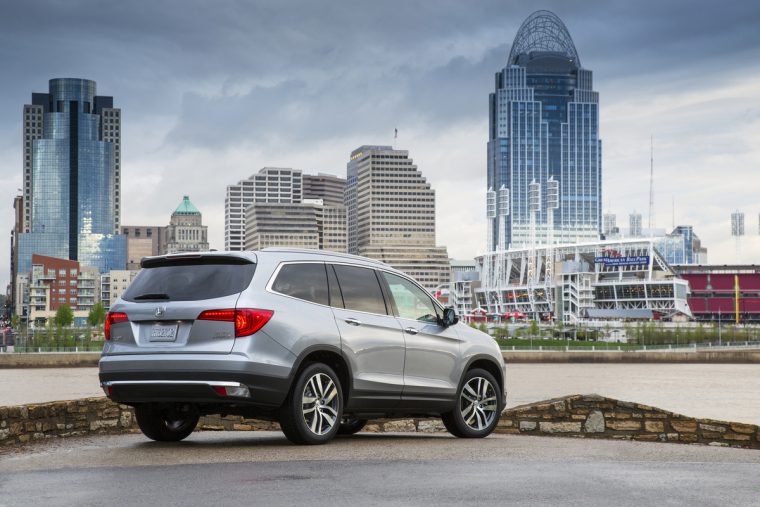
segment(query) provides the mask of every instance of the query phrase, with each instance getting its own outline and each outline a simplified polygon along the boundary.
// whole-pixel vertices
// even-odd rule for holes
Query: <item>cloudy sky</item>
[[[747,213],[747,236],[740,246],[741,261],[760,262],[760,2],[566,1],[364,1],[130,1],[0,1],[0,210],[0,285],[8,283],[9,233],[13,223],[12,200],[22,182],[21,114],[33,91],[46,92],[48,78],[81,77],[96,80],[99,94],[110,95],[123,112],[124,224],[165,224],[184,193],[202,210],[213,248],[223,248],[224,188],[268,165],[344,175],[350,151],[361,144],[392,144],[394,127],[399,129],[398,148],[406,148],[437,191],[438,240],[456,258],[471,258],[485,247],[484,209],[488,95],[520,23],[536,8],[552,9],[564,20],[575,42],[583,66],[594,71],[594,88],[600,92],[605,208],[617,213],[619,225],[633,209],[646,213],[648,206],[649,136],[655,139],[656,226],[670,227],[674,222],[692,224],[708,248],[710,263],[734,263],[737,251],[730,235],[729,213],[737,208]]]

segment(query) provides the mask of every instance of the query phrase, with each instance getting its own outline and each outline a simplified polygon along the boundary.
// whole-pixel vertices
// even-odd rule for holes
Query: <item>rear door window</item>
[[[374,270],[372,269],[346,265],[337,265],[336,263],[335,268],[343,299],[344,304],[346,309],[378,314],[387,314],[386,305],[380,285]]]
[[[328,287],[325,266],[323,263],[296,263],[294,264],[286,264],[281,267],[271,288],[273,291],[296,298],[324,305],[328,305]]]
[[[121,298],[130,302],[153,301],[193,301],[218,298],[239,293],[246,289],[250,283],[255,270],[255,264],[244,259],[207,256],[189,259],[157,259],[148,261]]]

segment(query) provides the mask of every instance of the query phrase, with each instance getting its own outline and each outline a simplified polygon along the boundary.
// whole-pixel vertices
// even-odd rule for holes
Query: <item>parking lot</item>
[[[139,434],[70,439],[47,442],[0,456],[0,505],[177,505],[226,504],[291,505],[298,504],[325,505],[363,504],[382,505],[517,504],[652,505],[666,498],[674,505],[755,505],[760,491],[760,452],[702,446],[496,435],[480,440],[461,440],[442,434],[363,434],[337,439],[328,445],[308,447],[290,445],[279,432],[200,432],[178,444],[154,443]]]

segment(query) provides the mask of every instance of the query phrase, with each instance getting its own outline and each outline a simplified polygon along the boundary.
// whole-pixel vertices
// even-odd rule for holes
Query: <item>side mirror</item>
[[[459,319],[456,314],[456,311],[452,308],[445,308],[442,321],[443,326],[448,327],[457,323]]]

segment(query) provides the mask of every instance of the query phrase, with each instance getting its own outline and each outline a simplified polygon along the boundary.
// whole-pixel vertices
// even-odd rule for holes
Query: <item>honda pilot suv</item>
[[[202,414],[239,415],[277,421],[288,439],[297,444],[324,444],[336,435],[359,432],[370,418],[440,417],[448,431],[458,437],[485,437],[494,430],[506,401],[505,365],[494,339],[459,322],[452,308],[444,308],[412,278],[384,264],[361,257],[313,250],[266,249],[253,252],[213,252],[144,258],[141,271],[120,299],[112,306],[105,323],[105,344],[98,368],[102,388],[113,401],[133,406],[139,427],[148,438],[160,441],[181,441],[193,431]]]

